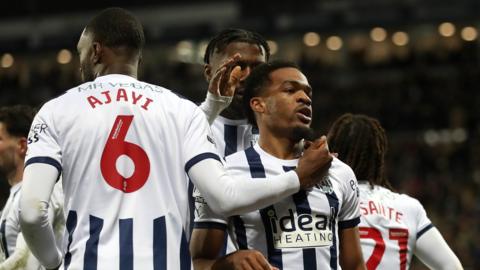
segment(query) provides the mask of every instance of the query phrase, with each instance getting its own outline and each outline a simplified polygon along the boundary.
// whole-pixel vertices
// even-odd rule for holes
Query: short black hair
[[[0,107],[0,123],[3,123],[9,135],[17,137],[23,137],[27,138],[34,117],[36,113],[36,110],[29,106],[25,105],[17,105],[13,106]]]
[[[230,43],[237,42],[244,42],[257,45],[265,50],[265,58],[268,62],[270,55],[270,49],[268,44],[264,37],[259,34],[255,32],[243,29],[233,28],[229,28],[222,31],[217,35],[211,39],[206,49],[204,57],[204,63],[209,65],[211,56],[216,52],[214,51],[222,52]]]
[[[250,100],[254,97],[261,96],[265,87],[270,81],[269,75],[274,71],[283,68],[293,68],[300,69],[295,63],[287,61],[278,60],[267,63],[263,63],[254,68],[245,81],[245,85],[243,99],[243,108],[246,115],[249,123],[254,126],[257,126],[255,115],[253,111],[250,106]]]
[[[338,154],[338,158],[350,166],[353,170],[358,180],[364,180],[369,182],[371,186],[377,185],[392,189],[392,187],[385,174],[385,157],[388,143],[386,134],[380,123],[377,119],[361,114],[352,114],[348,113],[339,117],[333,124],[328,134],[328,143],[331,151]]]
[[[136,53],[140,53],[145,43],[145,38],[142,23],[131,13],[123,8],[113,7],[104,10],[94,17],[86,26],[85,31],[93,34],[93,40],[99,42],[110,48],[125,47]]]

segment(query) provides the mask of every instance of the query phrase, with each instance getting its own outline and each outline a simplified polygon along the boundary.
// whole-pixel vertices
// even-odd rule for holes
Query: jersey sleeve
[[[340,210],[339,211],[339,228],[344,229],[351,228],[357,226],[360,222],[359,199],[359,190],[357,181],[356,177],[351,169],[347,165],[343,173],[343,177],[344,181],[343,184],[343,202]]]
[[[412,198],[416,209],[416,218],[417,234],[416,238],[418,239],[419,238],[426,232],[430,229],[433,228],[433,225],[428,217],[426,212],[422,204],[416,199]]]
[[[45,104],[36,115],[33,121],[28,137],[28,148],[25,160],[25,167],[33,163],[45,163],[54,166],[60,173],[62,160],[61,151],[58,140],[58,136],[54,126],[53,115],[54,100]]]
[[[206,201],[201,194],[199,190],[195,187],[193,194],[195,205],[195,211],[194,215],[195,219],[194,224],[194,228],[203,229],[218,229],[225,230],[227,229],[228,219],[220,215],[214,213],[211,209]]]
[[[200,108],[196,107],[193,112],[193,116],[187,125],[184,140],[184,146],[183,148],[185,160],[185,171],[188,172],[190,168],[199,162],[205,159],[215,159],[221,162],[210,127],[203,112]]]

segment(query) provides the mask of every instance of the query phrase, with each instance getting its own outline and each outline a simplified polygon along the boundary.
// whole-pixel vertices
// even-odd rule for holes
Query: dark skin
[[[254,67],[266,61],[264,49],[255,44],[243,42],[232,42],[226,46],[224,50],[220,51],[216,50],[210,58],[210,63],[204,66],[204,75],[209,85],[209,90],[212,94],[224,96],[230,96],[234,95],[232,102],[226,109],[222,111],[220,115],[229,119],[244,119],[245,117],[242,106],[242,102],[244,82]],[[233,81],[230,77],[235,77]]]
[[[294,131],[310,128],[312,112],[311,104],[312,90],[305,76],[298,70],[294,68],[282,68],[270,73],[271,83],[260,97],[251,98],[250,105],[255,114],[260,133],[259,145],[263,150],[280,159],[293,159],[298,158],[302,151],[302,146]],[[217,258],[224,245],[225,231],[218,229],[194,229],[191,240],[190,249],[195,269],[247,269],[251,270],[262,269],[277,269],[269,265],[263,254],[255,250],[239,250],[221,258]],[[344,269],[365,269],[359,241],[358,228],[340,230],[340,263]],[[321,139],[308,143],[310,148],[304,151],[304,156],[312,149],[324,149],[328,151],[325,135]],[[304,163],[301,158],[298,163]]]

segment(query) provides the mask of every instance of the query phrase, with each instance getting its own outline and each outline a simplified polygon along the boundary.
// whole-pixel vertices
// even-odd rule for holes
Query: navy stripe
[[[253,147],[250,147],[245,150],[246,157],[249,165],[251,176],[253,178],[266,178],[265,170],[261,160],[260,156],[255,150]]]
[[[220,254],[216,257],[219,258],[225,256],[227,252],[228,243],[229,233],[227,232],[225,232],[224,237],[224,245],[221,251],[220,250]]]
[[[3,220],[1,223],[0,229],[0,233],[2,236],[2,243],[3,249],[5,253],[5,257],[8,258],[9,256],[8,248],[6,240],[6,220]]]
[[[76,228],[77,224],[77,215],[76,211],[69,211],[68,216],[66,222],[66,227],[68,234],[68,238],[67,251],[64,258],[64,270],[67,270],[71,262],[72,256],[71,252],[70,251],[70,247],[72,242],[73,236],[73,234]]]
[[[154,270],[167,270],[167,242],[166,227],[165,216],[158,218],[154,220],[153,225],[154,229],[153,238],[153,250],[154,266]]]
[[[212,153],[202,153],[190,159],[185,165],[185,172],[189,173],[188,172],[191,168],[192,167],[199,162],[205,159],[207,159],[211,158],[219,161],[220,163],[221,161],[220,157],[216,154]]]
[[[195,208],[195,201],[193,195],[194,190],[194,186],[192,182],[189,177],[188,189],[188,193],[189,213],[189,218],[188,235],[190,240],[194,226],[194,222],[195,218],[194,214]]]
[[[101,231],[103,227],[103,219],[90,215],[89,221],[90,223],[90,236],[86,243],[84,257],[84,269],[93,270],[97,270],[98,256],[98,247],[100,235]]]
[[[433,224],[430,224],[428,225],[417,233],[416,237],[417,239],[421,237],[423,234],[429,230],[434,227]]]
[[[333,243],[331,247],[330,248],[330,267],[335,270],[337,269],[338,259],[338,254],[336,244],[337,246],[337,241],[336,237],[337,233],[336,228],[336,221],[338,213],[339,205],[339,201],[334,191],[330,192],[332,193],[327,193],[326,196],[328,200],[331,211],[330,224],[333,237]]]
[[[276,218],[276,213],[274,208],[272,205],[260,210],[259,209],[261,217],[265,230],[265,235],[267,243],[267,252],[268,260],[272,266],[274,266],[280,269],[283,269],[282,256],[282,250],[274,248],[274,242],[272,229],[270,219],[272,218]],[[245,150],[247,161],[249,165],[251,176],[253,178],[266,178],[266,173],[259,154],[255,150],[253,147],[250,147]]]
[[[25,162],[25,167],[26,167],[31,164],[36,163],[43,163],[48,164],[54,166],[58,171],[60,175],[62,171],[62,167],[60,163],[56,160],[50,157],[43,156],[41,157],[35,157],[31,158]]]
[[[228,230],[227,229],[227,225],[223,223],[213,222],[195,222],[194,224],[194,228],[197,229],[218,229],[224,231]]]
[[[356,226],[360,223],[360,217],[355,218],[350,220],[339,221],[338,224],[338,228],[341,229],[345,229],[352,228]]]
[[[191,268],[191,259],[189,251],[189,243],[186,238],[185,232],[182,230],[181,242],[180,247],[180,269],[183,270],[190,270]]]
[[[225,150],[224,155],[227,156],[233,153],[237,152],[237,126],[224,124],[224,132]]]
[[[271,219],[278,219],[276,212],[273,206],[269,206],[265,208],[260,210],[259,209],[261,217],[265,230],[265,235],[267,243],[267,252],[268,260],[272,266],[274,266],[280,269],[283,269],[282,254],[282,250],[274,248],[274,242],[271,221]]]
[[[119,249],[120,270],[133,270],[133,260],[134,256],[133,243],[133,218],[127,219],[119,219],[119,235],[120,233],[119,241],[119,245],[120,251]]]
[[[239,249],[248,249],[246,230],[244,223],[240,216],[237,215],[237,216],[230,217],[232,221],[234,226],[235,232],[236,237]]]
[[[304,190],[300,190],[300,191],[293,195],[293,200],[296,206],[296,211],[298,216],[304,214],[311,215],[312,211],[308,201],[307,194]],[[317,270],[316,259],[316,253],[315,248],[302,248],[303,256],[303,260],[304,270]],[[287,172],[295,169],[297,167],[291,167],[283,166],[284,171]]]

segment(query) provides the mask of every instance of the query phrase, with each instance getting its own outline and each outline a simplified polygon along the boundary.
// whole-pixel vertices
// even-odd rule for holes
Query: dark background
[[[314,127],[325,134],[333,120],[345,112],[362,113],[378,118],[386,129],[389,136],[388,175],[395,188],[419,199],[435,225],[461,260],[466,269],[480,269],[480,198],[479,194],[480,178],[480,47],[479,38],[464,40],[461,32],[466,26],[480,31],[480,1],[476,0],[367,0],[245,1],[144,1],[84,1],[73,3],[74,8],[68,7],[65,1],[2,1],[0,23],[0,106],[22,103],[38,106],[79,83],[78,58],[75,52],[76,44],[83,27],[95,13],[108,6],[120,6],[128,8],[143,21],[147,39],[140,79],[167,87],[195,101],[203,101],[207,86],[202,74],[202,61],[203,51],[209,38],[225,27],[241,27],[256,31],[277,44],[278,49],[272,59],[287,59],[299,63],[314,89]],[[409,42],[403,46],[394,45],[391,38],[396,31],[403,31],[409,35]],[[304,44],[303,37],[306,32],[316,32],[320,37],[320,44],[310,47]],[[331,35],[342,38],[343,46],[337,51],[328,49],[326,42]],[[375,27],[385,28],[387,35],[384,41],[372,41],[370,31]],[[440,23],[451,22],[456,30],[451,36],[442,36],[438,30]],[[63,65],[57,61],[58,53],[62,49],[70,50],[72,59]],[[15,58],[11,66],[3,65],[6,52]],[[5,200],[9,186],[2,180],[0,188]],[[426,269],[416,261],[412,269]]]

